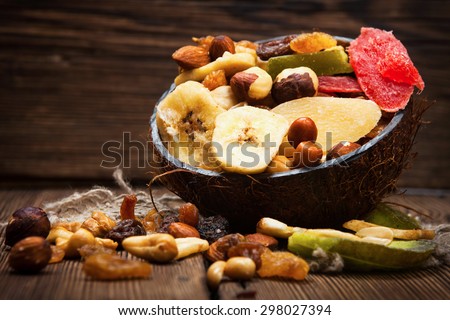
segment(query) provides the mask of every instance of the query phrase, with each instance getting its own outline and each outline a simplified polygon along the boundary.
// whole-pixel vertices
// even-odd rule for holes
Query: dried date
[[[256,51],[259,58],[263,60],[268,60],[269,58],[283,55],[292,54],[293,52],[290,46],[290,41],[297,37],[295,35],[289,35],[283,38],[271,40],[264,42],[260,43]]]

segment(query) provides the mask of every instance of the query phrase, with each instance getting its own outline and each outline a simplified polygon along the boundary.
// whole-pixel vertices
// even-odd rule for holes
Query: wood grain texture
[[[372,26],[395,31],[395,35],[404,43],[427,84],[423,95],[437,101],[424,118],[433,122],[418,134],[416,149],[419,153],[412,170],[405,171],[400,180],[401,186],[450,188],[450,125],[448,62],[449,50],[449,1],[394,0],[387,2],[356,0],[325,0],[256,2],[252,1],[117,1],[24,1],[1,0],[0,5],[0,154],[0,177],[13,181],[19,179],[110,179],[112,170],[101,166],[102,160],[109,161],[108,167],[120,165],[124,167],[129,178],[148,180],[146,139],[149,119],[154,104],[176,75],[177,69],[169,57],[174,50],[190,42],[190,37],[208,34],[227,34],[236,39],[256,40],[284,34],[317,29],[341,36],[356,37],[361,26]],[[102,146],[109,141],[118,141],[117,152],[123,158],[117,163],[102,153]]]
[[[78,261],[65,261],[61,263],[47,266],[40,274],[29,276],[16,274],[10,270],[7,264],[8,252],[4,244],[4,234],[7,218],[19,207],[32,205],[38,206],[47,201],[52,201],[71,194],[74,190],[68,189],[53,189],[31,190],[18,189],[14,190],[0,190],[0,288],[0,299],[202,299],[216,298],[223,299],[266,299],[270,300],[285,299],[450,299],[450,268],[445,266],[429,269],[384,273],[380,272],[364,273],[310,274],[306,281],[292,281],[276,279],[257,279],[243,283],[227,281],[222,284],[217,293],[209,292],[206,286],[204,260],[200,254],[169,265],[154,265],[153,278],[146,280],[133,280],[106,282],[87,279],[81,269],[82,263]],[[389,197],[389,201],[407,205],[432,217],[432,224],[450,223],[450,196],[447,192],[440,195],[406,195]],[[155,193],[158,198],[168,191],[159,187]],[[173,200],[174,208],[179,205],[179,201]],[[424,223],[431,222],[426,218],[422,218]]]

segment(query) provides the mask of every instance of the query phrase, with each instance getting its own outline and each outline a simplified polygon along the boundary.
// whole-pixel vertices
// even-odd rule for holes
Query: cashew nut
[[[219,260],[210,265],[210,266],[207,271],[207,283],[210,288],[214,290],[218,288],[223,277],[224,271],[225,265],[226,267],[226,262],[221,260]]]
[[[122,245],[125,250],[134,255],[141,258],[151,261],[164,262],[168,262],[172,260],[177,256],[178,252],[177,244],[174,237],[168,234],[159,233],[161,234],[154,234],[142,236],[135,236],[129,237],[123,240]]]

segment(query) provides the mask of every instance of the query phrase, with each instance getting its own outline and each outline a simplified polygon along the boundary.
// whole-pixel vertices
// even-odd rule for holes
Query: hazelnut
[[[318,131],[314,121],[310,118],[306,117],[301,117],[295,120],[294,120],[289,129],[287,134],[288,140],[295,149],[300,142],[307,141],[314,141],[317,139]]]
[[[340,157],[344,155],[354,151],[360,147],[362,146],[357,143],[345,141],[342,141],[337,144],[330,149],[327,154],[326,159],[328,160]]]
[[[264,70],[258,67],[252,67],[237,73],[230,79],[230,85],[233,92],[236,97],[241,101],[245,101],[250,102],[260,100],[266,98],[269,94],[271,90],[272,86],[272,79],[270,75]]]
[[[209,53],[212,61],[216,60],[218,58],[222,57],[223,53],[225,52],[229,52],[233,54],[235,53],[235,45],[232,39],[229,37],[225,35],[221,35],[214,37],[214,38],[211,43],[209,49]]]
[[[174,222],[169,225],[168,229],[168,233],[174,237],[175,238],[182,238],[193,237],[200,238],[199,232],[193,227],[187,224],[180,222]]]
[[[5,245],[12,246],[20,240],[30,236],[36,236],[46,238],[50,231],[51,225],[46,213],[41,208],[33,207],[25,207],[14,212],[11,217],[6,228],[5,239]]]
[[[279,104],[290,100],[298,99],[304,97],[312,97],[317,95],[319,82],[316,73],[311,69],[307,67],[299,67],[297,68],[288,68],[283,70],[275,79],[272,90],[272,95],[275,101]]]
[[[18,272],[23,273],[35,273],[47,266],[52,256],[52,251],[49,243],[44,238],[33,236],[21,240],[12,247],[9,257],[9,266]]]
[[[189,46],[184,46],[175,51],[172,55],[172,59],[176,61],[176,62],[181,68],[188,69],[192,69],[200,67],[205,65],[210,62],[209,52],[203,47],[197,46],[187,45]]]
[[[179,221],[194,227],[198,225],[199,219],[199,211],[197,207],[194,204],[190,203],[186,203],[182,205],[181,205],[178,210],[179,216]]]
[[[296,149],[294,153],[293,162],[294,167],[312,167],[320,164],[323,155],[323,151],[320,146],[315,143],[311,141],[304,141],[299,144]]]

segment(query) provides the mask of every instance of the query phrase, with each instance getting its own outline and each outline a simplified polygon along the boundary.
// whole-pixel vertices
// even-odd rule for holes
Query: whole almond
[[[172,55],[172,59],[176,61],[179,66],[185,69],[192,69],[200,67],[205,65],[209,63],[210,59],[208,51],[204,47],[197,46],[187,45],[189,46],[184,46],[175,51]]]
[[[225,35],[220,35],[215,37],[212,41],[209,49],[209,53],[212,60],[216,60],[218,58],[222,57],[223,53],[227,51],[233,54],[235,53],[235,45],[232,39],[229,37]]]
[[[200,238],[199,232],[193,227],[187,224],[180,222],[174,222],[169,225],[168,229],[168,233],[171,235],[175,238],[180,238],[193,237]]]
[[[266,247],[270,249],[275,249],[278,245],[278,240],[275,238],[271,236],[260,233],[255,233],[253,234],[249,234],[245,236],[246,241],[259,243]]]

